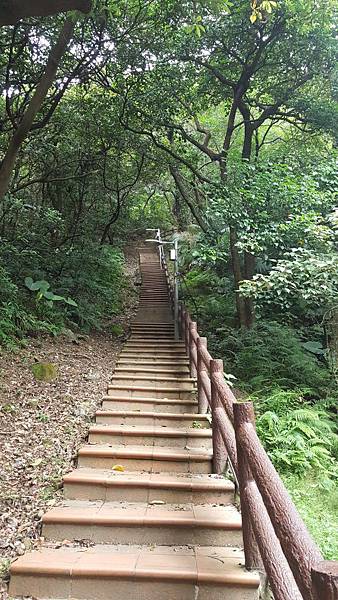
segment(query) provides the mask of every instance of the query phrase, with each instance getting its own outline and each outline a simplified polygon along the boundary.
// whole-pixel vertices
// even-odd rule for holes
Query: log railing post
[[[312,570],[312,578],[313,594],[314,600],[338,600],[338,562],[334,561],[321,561],[314,566]]]
[[[190,367],[190,371],[192,379],[197,377],[197,370],[196,366],[197,360],[197,348],[193,333],[197,333],[197,323],[192,321],[191,321],[189,325],[189,349]]]
[[[199,337],[197,340],[197,371],[198,393],[198,411],[200,414],[204,414],[207,412],[209,405],[209,400],[205,391],[202,380],[202,373],[207,375],[207,370],[205,365],[201,357],[200,349],[203,345],[203,347],[207,348],[207,337]]]
[[[213,472],[217,474],[222,474],[225,470],[227,459],[227,453],[219,427],[217,419],[214,416],[218,407],[222,407],[221,401],[220,401],[217,389],[213,381],[213,373],[223,373],[223,361],[218,359],[216,360],[211,360],[210,363],[211,396],[212,424],[213,457]]]
[[[260,568],[262,563],[251,522],[250,513],[245,498],[249,486],[253,481],[251,470],[247,458],[246,453],[240,441],[241,427],[248,422],[255,426],[255,419],[253,405],[250,401],[243,403],[234,403],[234,424],[236,440],[238,467],[238,477],[240,494],[244,551],[245,555],[245,565],[247,569]]]

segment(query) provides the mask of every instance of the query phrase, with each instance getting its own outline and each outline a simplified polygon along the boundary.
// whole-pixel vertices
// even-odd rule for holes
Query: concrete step
[[[136,374],[132,376],[119,373],[115,371],[112,377],[111,384],[109,384],[108,389],[115,387],[117,385],[129,385],[132,387],[138,386],[167,387],[171,386],[183,390],[193,390],[196,384],[196,380],[183,374],[178,376],[172,375],[168,375],[160,373],[156,374],[151,373],[149,374]]]
[[[191,413],[193,414],[197,412],[198,404],[195,399],[185,400],[181,400],[166,398],[149,398],[132,397],[134,398],[104,396],[102,402],[102,409],[105,410],[148,411],[163,413]]]
[[[163,333],[158,332],[148,331],[149,332],[142,331],[138,332],[136,331],[132,331],[130,336],[128,339],[131,341],[139,341],[144,340],[150,341],[155,343],[159,340],[166,341],[170,342],[174,340],[174,332],[161,332]]]
[[[185,348],[185,343],[181,340],[169,339],[171,340],[161,339],[138,339],[134,341],[132,338],[129,338],[124,347],[128,345],[140,345],[143,343],[148,346],[154,346],[167,347],[173,349],[180,349]]]
[[[114,410],[110,411],[104,410],[98,410],[95,415],[96,423],[101,424],[128,425],[152,425],[158,427],[173,427],[177,428],[210,429],[210,421],[208,415],[171,413],[165,413],[138,411],[120,411]]]
[[[141,305],[142,301],[144,303],[152,303],[160,300],[169,304],[170,300],[168,294],[169,293],[155,293],[157,294],[152,294],[146,295],[148,294],[141,294],[139,297],[139,301]]]
[[[243,554],[238,548],[224,547],[172,547],[126,546],[96,546],[88,548],[51,549],[46,548],[21,557],[11,567],[12,576],[9,593],[11,597],[28,596],[40,599],[53,598],[61,600],[122,600],[191,600],[198,597],[198,600],[258,600],[259,577],[257,573],[245,571]]]
[[[142,348],[126,348],[121,351],[120,356],[121,359],[132,358],[147,358],[159,360],[160,359],[171,359],[169,360],[175,362],[178,360],[183,360],[187,361],[187,355],[184,349],[178,351],[176,350],[164,350],[154,347],[149,349],[142,346]]]
[[[118,376],[122,375],[132,377],[141,375],[141,374],[150,376],[153,375],[161,377],[168,375],[173,376],[177,378],[184,377],[190,377],[189,370],[188,366],[174,367],[168,367],[156,368],[143,365],[139,366],[135,366],[132,362],[127,366],[119,366],[119,362],[118,365],[115,369],[114,374]]]
[[[130,326],[131,330],[136,331],[151,331],[155,330],[165,332],[170,331],[174,331],[174,322],[162,323],[141,322],[137,322],[133,321]]]
[[[126,342],[122,349],[122,352],[132,352],[136,353],[142,351],[152,353],[157,352],[175,354],[179,355],[183,354],[186,355],[186,350],[185,346],[182,342],[178,342],[174,340],[167,341],[158,339],[155,342],[153,339],[147,340],[144,339],[136,340],[129,338]]]
[[[170,300],[167,289],[162,291],[162,290],[158,289],[157,291],[145,292],[141,292],[140,297],[139,295],[139,300],[142,301],[152,302],[152,301],[160,299],[165,301],[169,304]]]
[[[164,284],[163,286],[157,285],[156,288],[154,287],[151,289],[145,290],[141,290],[140,295],[141,299],[142,297],[144,298],[151,299],[155,297],[162,296],[168,299],[168,289]]]
[[[153,297],[151,298],[140,298],[139,307],[145,306],[149,308],[153,305],[158,304],[162,305],[169,306],[169,298],[167,297]]]
[[[137,502],[158,502],[185,504],[193,502],[197,504],[219,504],[226,505],[233,502],[234,494],[234,484],[222,476],[215,475],[156,473],[122,472],[100,469],[88,469],[82,468],[74,471],[63,478],[65,499],[74,500],[93,500]]]
[[[160,299],[168,303],[171,301],[167,290],[161,290],[153,291],[153,289],[150,293],[144,292],[144,291],[140,293],[139,299],[140,301],[152,303],[154,301]]]
[[[163,367],[168,368],[172,368],[185,366],[188,367],[189,365],[189,359],[185,356],[175,357],[173,358],[169,356],[167,357],[159,357],[156,355],[152,355],[148,357],[140,356],[139,354],[129,353],[131,356],[131,358],[124,356],[126,355],[120,356],[118,360],[118,365],[129,365],[131,364],[137,366],[137,369],[141,365],[148,365],[152,368],[159,368]]]
[[[119,425],[97,424],[91,426],[89,430],[89,444],[96,444],[128,445],[129,444],[147,447],[197,448],[212,449],[212,429],[161,427],[150,425]]]
[[[150,505],[146,503],[110,502],[66,501],[62,506],[51,509],[42,517],[42,535],[47,540],[89,540],[94,543],[113,544],[127,544],[196,545],[219,546],[223,545],[241,546],[242,540],[241,520],[239,512],[232,505],[222,506],[183,504]]]
[[[96,445],[87,445],[80,448],[78,455],[78,467],[111,469],[115,465],[120,465],[127,470],[132,471],[146,471],[149,473],[169,472],[174,473],[211,473],[212,452],[208,450],[191,448],[181,448],[177,449],[169,447],[159,447],[155,448],[129,445],[127,446],[114,446],[107,444],[98,444]]]
[[[145,329],[139,330],[131,329],[131,338],[134,339],[144,338],[156,340],[160,337],[162,338],[160,339],[168,339],[173,340],[174,338],[174,330],[161,331],[155,330],[143,330]]]
[[[112,397],[137,398],[161,398],[165,399],[167,398],[179,400],[191,399],[193,394],[195,394],[195,389],[181,389],[178,385],[172,386],[164,386],[156,385],[150,386],[135,385],[131,386],[118,384],[108,386],[108,395]]]
[[[132,329],[140,327],[149,329],[156,328],[160,328],[163,330],[170,327],[174,328],[174,323],[172,319],[171,320],[154,322],[150,321],[145,321],[141,319],[135,319],[131,324]]]
[[[144,352],[127,350],[122,350],[120,354],[119,362],[126,360],[144,361],[145,360],[153,362],[160,362],[167,361],[167,363],[172,364],[182,363],[189,364],[188,358],[185,352],[181,352],[179,353],[175,352],[157,351],[148,351],[146,348]]]

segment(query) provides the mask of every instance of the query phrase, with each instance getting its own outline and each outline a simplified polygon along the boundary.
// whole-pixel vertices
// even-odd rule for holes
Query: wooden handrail
[[[213,468],[216,473],[222,474],[228,461],[239,484],[243,530],[243,536],[246,568],[251,569],[264,567],[275,600],[338,600],[338,562],[323,561],[320,552],[307,530],[284,485],[264,449],[256,433],[253,406],[251,402],[238,402],[235,396],[225,380],[222,361],[214,360],[207,349],[207,339],[199,336],[196,324],[181,301],[178,313],[178,328],[189,358],[191,376],[197,380],[199,412],[206,413],[209,409],[212,418],[213,458]],[[172,291],[164,254],[161,261],[167,278],[169,292]]]
[[[236,435],[237,443],[245,454],[253,476],[260,493],[269,516],[299,588],[304,598],[311,598],[312,589],[311,572],[311,567],[322,559],[320,552],[307,530],[286,489],[262,445],[253,426],[253,419],[248,417],[248,413],[253,414],[253,405],[249,402],[234,405]]]

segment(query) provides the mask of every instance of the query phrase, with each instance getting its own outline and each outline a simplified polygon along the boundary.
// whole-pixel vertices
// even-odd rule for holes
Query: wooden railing
[[[338,562],[324,561],[318,548],[309,534],[284,485],[256,434],[253,403],[249,402],[238,402],[223,375],[223,361],[213,359],[207,348],[207,339],[198,334],[197,323],[193,321],[184,305],[180,303],[178,314],[179,334],[184,341],[189,359],[191,376],[197,379],[199,413],[211,412],[213,439],[213,471],[221,475],[229,463],[239,489],[241,508],[245,562],[246,568],[265,571],[275,600],[338,600]],[[173,292],[165,257],[163,253],[162,266],[166,274],[170,296],[173,300]]]

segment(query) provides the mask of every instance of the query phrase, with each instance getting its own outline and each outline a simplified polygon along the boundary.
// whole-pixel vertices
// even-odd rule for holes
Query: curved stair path
[[[42,520],[42,534],[45,539],[45,547],[20,557],[11,566],[10,597],[31,596],[38,599],[107,600],[198,600],[258,600],[259,576],[255,573],[245,571],[240,516],[233,504],[235,486],[221,476],[212,475],[212,443],[209,416],[197,414],[194,380],[190,376],[184,342],[174,340],[174,328],[166,281],[155,252],[141,248],[140,259],[142,279],[139,309],[131,328],[131,335],[121,353],[111,382],[96,415],[96,424],[90,427],[88,442],[78,453],[78,468],[64,478],[64,503],[46,513]],[[121,465],[124,471],[112,468]]]

